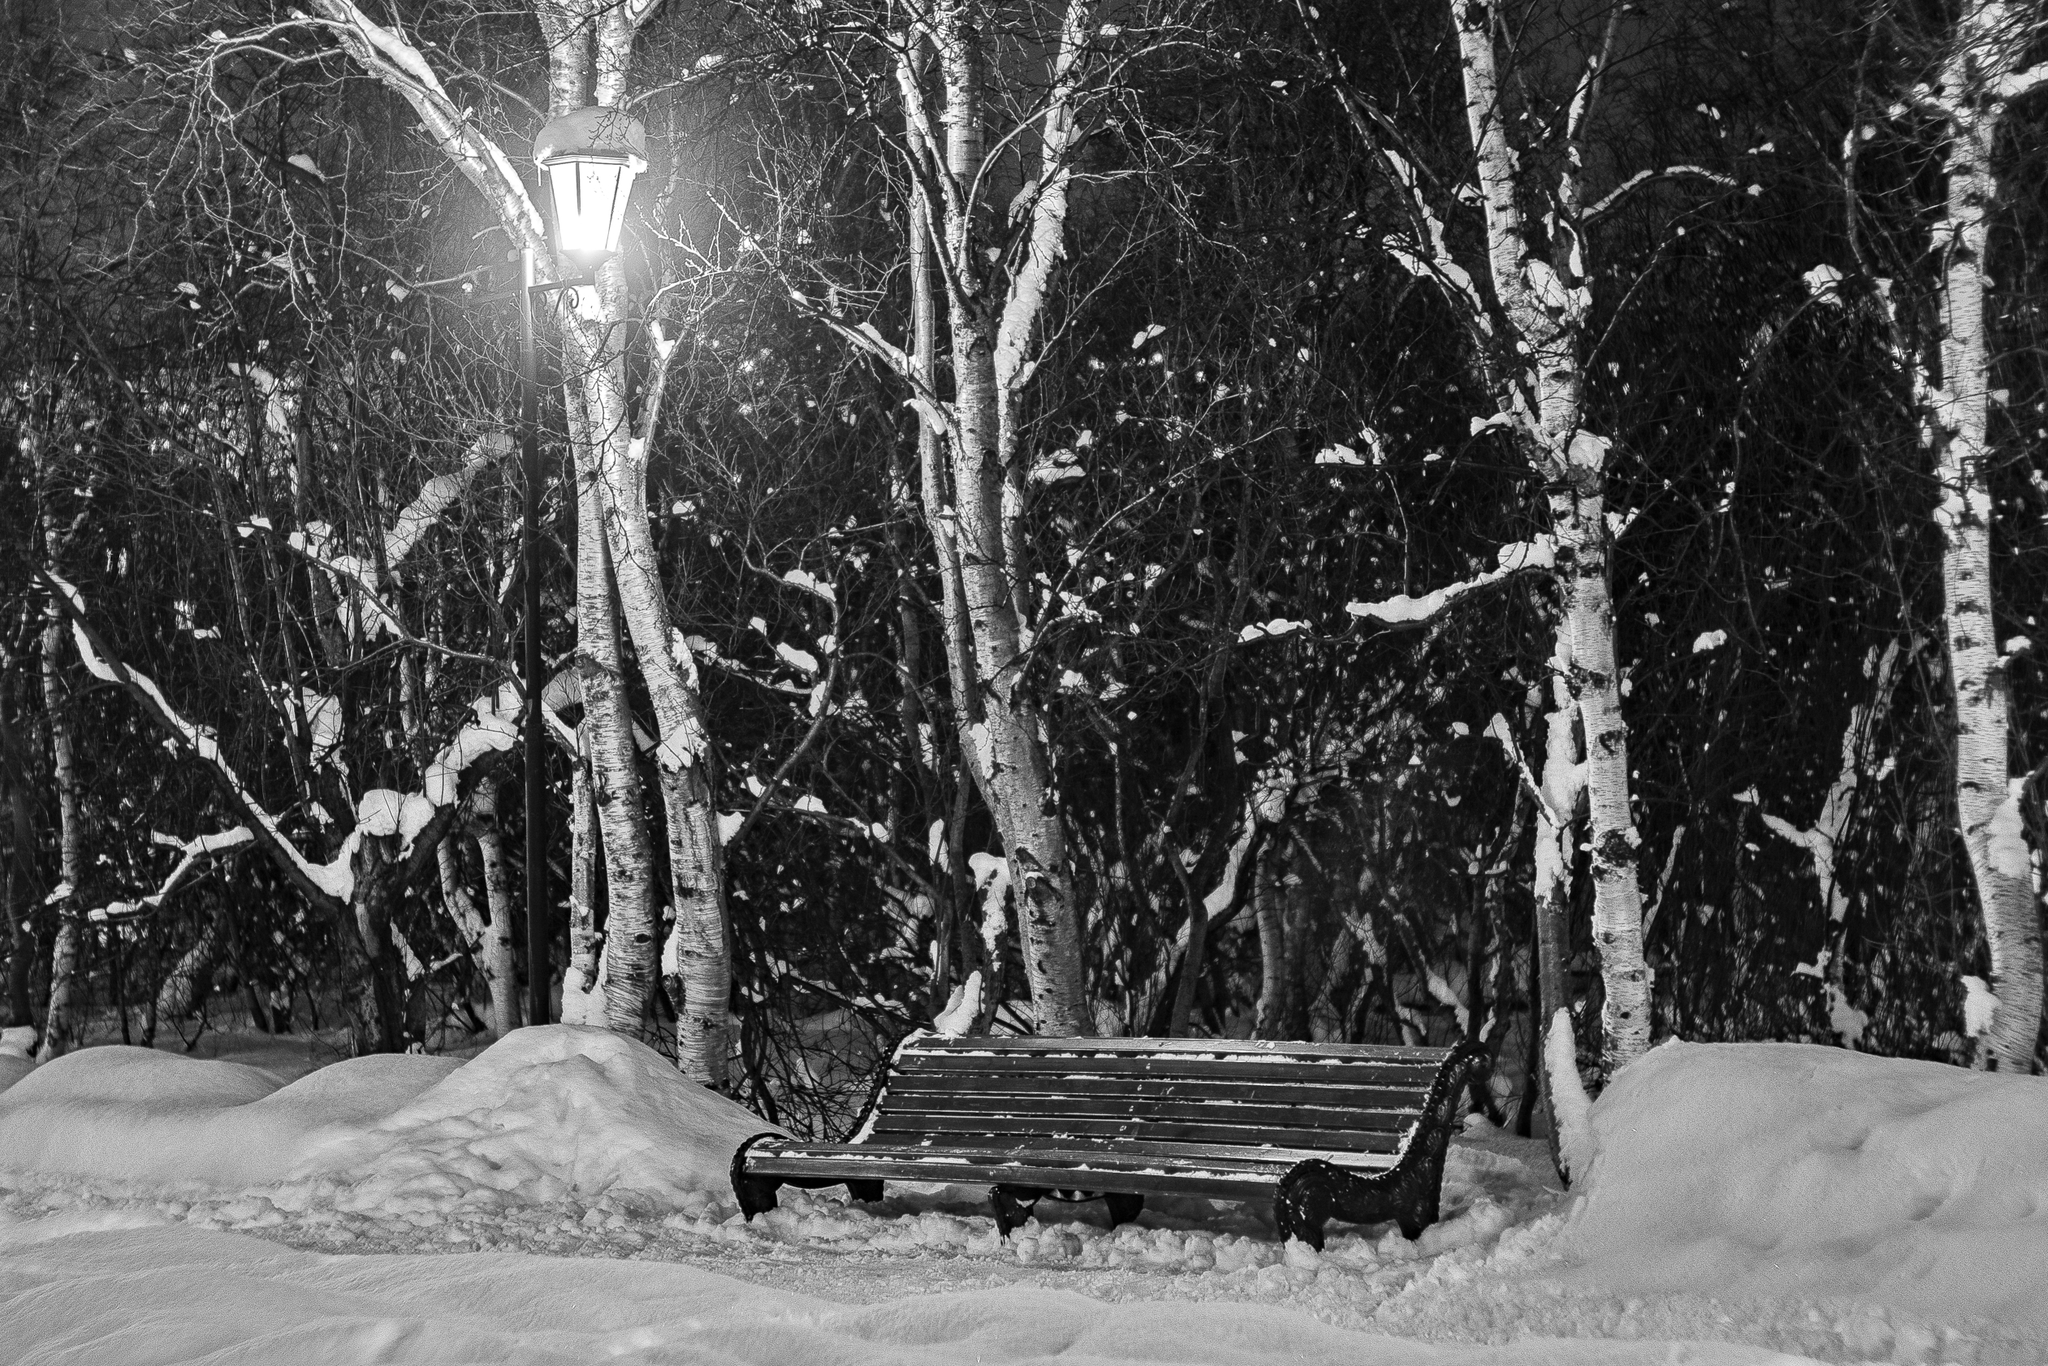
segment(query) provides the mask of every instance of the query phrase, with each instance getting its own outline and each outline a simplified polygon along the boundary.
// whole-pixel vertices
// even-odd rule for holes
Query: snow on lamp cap
[[[589,263],[616,252],[633,179],[647,167],[645,126],[624,110],[607,106],[593,106],[558,115],[544,124],[534,144],[534,160],[546,176],[555,214],[558,253]]]

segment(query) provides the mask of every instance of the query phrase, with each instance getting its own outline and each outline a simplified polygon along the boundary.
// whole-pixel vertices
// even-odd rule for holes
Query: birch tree
[[[602,533],[610,559],[613,595],[654,708],[658,734],[657,771],[664,807],[674,915],[668,954],[678,965],[685,1000],[679,1003],[678,1061],[685,1074],[716,1087],[725,1081],[731,959],[717,826],[706,759],[708,742],[693,655],[671,624],[646,515],[647,444],[659,409],[659,384],[643,399],[640,428],[631,423],[621,339],[629,310],[623,265],[615,258],[598,267],[596,287],[578,291],[561,325],[576,477],[599,495],[585,534]],[[555,276],[541,217],[510,157],[449,92],[426,54],[397,26],[380,24],[351,0],[314,0],[312,21],[365,73],[408,102],[447,158],[481,193],[513,246],[533,252],[541,280]],[[634,41],[659,0],[605,6],[590,0],[540,0],[535,9],[547,50],[547,100],[550,115],[595,105],[623,108],[631,93]],[[652,903],[625,898],[608,921],[605,963],[607,1020],[616,1028],[643,1028],[662,950]],[[621,788],[615,800],[597,802],[611,886],[630,889],[647,875],[634,834],[646,809]],[[615,687],[585,687],[586,725],[600,734],[592,753],[631,754],[632,724],[621,674]],[[600,641],[606,625],[592,615],[579,615],[579,638]],[[601,642],[590,667],[611,674]]]
[[[931,250],[915,244],[911,260],[935,273],[946,319],[953,396],[945,400],[931,384],[922,331],[909,351],[886,342],[871,325],[855,327],[824,311],[817,315],[848,341],[880,359],[904,382],[943,459],[925,449],[922,510],[936,548],[942,591],[941,622],[961,749],[1003,844],[1037,1028],[1045,1034],[1092,1035],[1073,872],[1054,784],[1045,717],[1027,673],[1035,615],[1024,527],[1033,453],[1024,432],[1054,274],[1061,259],[1096,36],[1092,2],[1066,0],[1055,34],[1047,34],[1049,92],[1033,114],[1004,138],[1035,142],[1036,166],[1001,222],[991,201],[989,87],[997,66],[997,16],[982,0],[941,0],[896,36],[896,80],[905,113],[904,152],[913,174],[911,231],[927,233]]]
[[[1528,571],[1549,579],[1553,625],[1540,778],[1522,766],[1537,807],[1536,879],[1543,1004],[1552,1036],[1543,1051],[1549,1073],[1572,1057],[1563,1000],[1562,944],[1575,847],[1589,852],[1595,936],[1604,986],[1603,1057],[1609,1073],[1643,1053],[1650,1038],[1650,984],[1643,951],[1643,904],[1636,871],[1641,840],[1631,813],[1628,739],[1616,653],[1610,559],[1619,517],[1607,505],[1613,437],[1594,430],[1586,404],[1594,273],[1589,235],[1625,197],[1654,181],[1682,176],[1730,184],[1728,177],[1691,165],[1636,172],[1588,203],[1589,142],[1623,9],[1617,6],[1580,66],[1563,109],[1518,117],[1500,61],[1506,21],[1497,5],[1457,3],[1450,8],[1471,161],[1466,166],[1483,219],[1484,264],[1476,273],[1460,262],[1420,169],[1392,141],[1393,120],[1350,82],[1339,57],[1317,39],[1315,54],[1398,206],[1401,221],[1382,241],[1401,267],[1434,286],[1459,317],[1498,409],[1472,418],[1473,434],[1501,430],[1545,492],[1544,530],[1499,552],[1499,569],[1413,597],[1350,605],[1352,615],[1390,626],[1424,621],[1469,593]],[[1578,1078],[1547,1077],[1553,1094],[1576,1093]],[[1314,38],[1314,15],[1300,10]]]
[[[1996,635],[1992,580],[1994,509],[1989,474],[1994,457],[1989,438],[1992,342],[1986,304],[1993,283],[1987,258],[1991,215],[2002,188],[1995,155],[1998,132],[2010,104],[2048,84],[2048,66],[2021,64],[2043,28],[2039,7],[2000,0],[1965,0],[1948,40],[1936,81],[1915,91],[1915,102],[1934,115],[1946,140],[1944,212],[1932,242],[1939,261],[1940,375],[1927,393],[1933,420],[1929,431],[1941,493],[1935,516],[1943,536],[1944,624],[1955,706],[1955,787],[1957,816],[1976,886],[1990,951],[1990,1017],[1984,1028],[1981,1059],[1987,1067],[2024,1073],[2034,1070],[2043,1009],[2040,911],[2011,762],[2010,658]]]
[[[74,1049],[82,1043],[83,1021],[79,1016],[79,964],[84,928],[82,818],[72,724],[72,703],[65,664],[70,645],[61,606],[53,600],[46,610],[41,653],[41,679],[58,813],[60,881],[47,900],[57,909],[57,928],[52,952],[49,1002],[37,1057],[43,1063]],[[60,540],[56,531],[45,526],[46,551],[53,559]]]

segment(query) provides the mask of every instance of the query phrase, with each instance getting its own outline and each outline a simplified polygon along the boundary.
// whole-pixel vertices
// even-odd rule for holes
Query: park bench
[[[1136,1218],[1147,1195],[1166,1193],[1272,1203],[1280,1232],[1320,1249],[1326,1221],[1395,1222],[1411,1239],[1436,1220],[1445,1148],[1462,1111],[1462,1091],[1488,1063],[1484,1050],[1205,1039],[955,1038],[920,1033],[901,1044],[854,1134],[844,1143],[814,1143],[774,1134],[755,1135],[739,1147],[730,1166],[734,1190],[746,1219],[776,1207],[778,1187],[845,1185],[855,1200],[880,1200],[885,1180],[988,1185],[997,1228],[1005,1236],[1027,1218],[1038,1199],[1104,1199],[1113,1225]]]

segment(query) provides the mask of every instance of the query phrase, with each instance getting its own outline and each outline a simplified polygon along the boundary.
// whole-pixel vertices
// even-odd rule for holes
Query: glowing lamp
[[[558,116],[546,122],[534,144],[534,160],[541,170],[553,206],[558,254],[592,267],[617,251],[633,180],[646,169],[644,125],[622,109],[595,105]]]

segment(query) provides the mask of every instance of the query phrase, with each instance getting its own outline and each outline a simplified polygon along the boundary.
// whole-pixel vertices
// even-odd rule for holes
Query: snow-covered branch
[[[116,901],[88,912],[88,919],[99,923],[133,919],[156,911],[196,867],[215,858],[253,845],[256,837],[247,825],[238,825],[227,830],[184,840],[158,832],[152,832],[152,842],[181,850],[181,858],[154,893],[133,901]]]
[[[1672,885],[1674,873],[1687,831],[1686,824],[1680,823],[1675,827],[1663,866],[1643,916],[1643,938],[1647,942],[1658,917],[1662,904]]]
[[[372,635],[388,633],[406,643],[488,663],[483,657],[464,654],[412,636],[380,594],[379,567],[364,556],[332,550],[333,529],[323,521],[314,521],[285,537],[286,545],[327,574],[337,598],[335,607],[343,628],[353,634],[364,628]],[[458,469],[428,479],[383,537],[381,568],[384,576],[394,575],[446,512],[487,466],[511,453],[514,444],[507,433],[493,430],[480,435]],[[241,526],[243,536],[270,529],[269,519],[257,518]]]
[[[476,720],[464,726],[428,766],[423,793],[402,794],[386,789],[371,789],[358,800],[355,828],[329,863],[314,863],[286,834],[225,757],[212,731],[182,716],[151,677],[123,663],[85,619],[85,601],[76,588],[48,570],[37,569],[61,610],[69,617],[82,662],[93,676],[124,688],[175,745],[199,760],[242,820],[247,839],[265,850],[298,890],[323,911],[339,913],[355,891],[354,855],[364,836],[396,835],[402,840],[402,853],[413,864],[424,864],[423,835],[435,841],[461,799],[465,782],[479,773],[485,758],[509,750],[516,742],[517,692],[509,685],[475,703]]]
[[[1511,764],[1515,766],[1525,786],[1535,800],[1544,822],[1554,830],[1564,830],[1569,822],[1568,808],[1561,808],[1530,768],[1504,716],[1497,712],[1489,720],[1485,733],[1499,744]]]
[[[542,219],[516,170],[502,149],[475,125],[469,111],[452,99],[424,55],[397,30],[375,23],[353,0],[308,0],[325,22],[319,25],[334,36],[343,50],[368,74],[405,99],[447,157],[483,193],[516,245],[534,250],[541,270],[550,261]]]
[[[1388,147],[1378,150],[1382,167],[1408,198],[1410,219],[1416,226],[1416,236],[1409,242],[1390,234],[1381,243],[1399,265],[1417,277],[1435,282],[1463,312],[1468,323],[1483,336],[1492,336],[1493,323],[1476,284],[1469,272],[1453,258],[1446,242],[1444,224],[1425,199],[1419,175],[1408,160]]]
[[[1583,222],[1591,224],[1613,210],[1627,196],[1647,184],[1667,179],[1687,177],[1699,178],[1728,189],[1738,188],[1739,183],[1735,177],[1693,164],[1680,164],[1660,169],[1648,169],[1640,171],[1616,187],[1585,211]]]
[[[457,470],[428,479],[413,500],[399,514],[393,526],[384,537],[383,566],[387,574],[396,572],[428,531],[438,524],[442,515],[465,491],[486,466],[512,453],[515,445],[508,433],[493,430],[480,435]]]
[[[788,291],[791,302],[799,312],[826,327],[851,345],[879,362],[909,387],[911,393],[906,402],[935,434],[950,443],[960,439],[953,405],[931,388],[908,353],[902,348],[888,341],[872,323],[849,324],[814,302],[792,286]]]
[[[1303,0],[1296,0],[1296,9],[1326,75],[1359,140],[1377,160],[1384,176],[1400,189],[1410,224],[1409,235],[1385,234],[1379,244],[1406,271],[1441,288],[1464,315],[1468,325],[1483,338],[1493,335],[1493,321],[1469,272],[1454,260],[1445,241],[1444,225],[1423,194],[1422,180],[1413,162],[1388,144],[1399,136],[1387,115],[1352,85],[1344,59],[1324,40],[1315,8]]]
[[[1528,542],[1515,543],[1502,547],[1498,554],[1498,568],[1432,591],[1419,597],[1400,594],[1373,602],[1351,602],[1345,609],[1351,616],[1378,621],[1389,626],[1419,625],[1436,616],[1460,598],[1500,582],[1517,573],[1534,569],[1551,570],[1555,565],[1555,539],[1548,534],[1540,534]]]
[[[2048,84],[2048,63],[2042,63],[2005,76],[1995,82],[1993,89],[1994,96],[2001,101],[2012,101],[2030,94]]]
[[[280,831],[276,817],[267,811],[222,753],[211,730],[190,721],[171,705],[153,679],[121,663],[83,617],[85,603],[76,588],[47,570],[38,570],[70,619],[81,660],[95,677],[122,686],[177,746],[197,757],[251,832],[252,837],[270,853],[295,886],[315,904],[331,911],[339,909],[347,897],[332,866],[315,865]],[[339,877],[348,877],[345,867]]]

